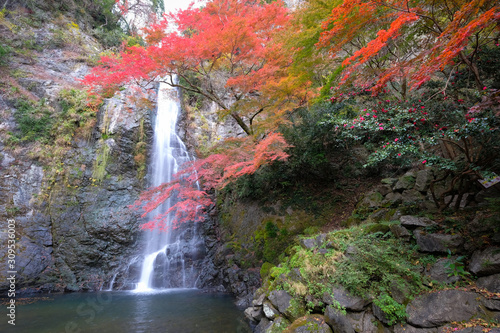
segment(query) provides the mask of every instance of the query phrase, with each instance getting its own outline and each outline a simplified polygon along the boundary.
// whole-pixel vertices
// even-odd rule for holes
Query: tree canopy
[[[198,8],[191,4],[188,9],[166,14],[143,30],[144,46],[125,47],[122,52],[102,58],[100,63],[84,81],[97,93],[110,94],[125,84],[143,84],[153,81],[160,81],[204,97],[218,106],[222,116],[232,117],[243,131],[236,137],[227,139],[213,148],[212,155],[197,161],[180,173],[174,181],[146,192],[137,204],[150,212],[173,193],[178,193],[180,200],[171,210],[176,212],[179,221],[196,219],[196,214],[212,203],[209,193],[276,160],[286,160],[290,147],[277,130],[289,122],[294,110],[306,108],[312,103],[323,102],[326,96],[333,103],[342,102],[346,96],[382,94],[386,98],[408,99],[428,93],[431,89],[422,87],[434,80],[439,88],[429,99],[445,95],[452,84],[455,92],[453,106],[466,122],[477,117],[467,116],[459,87],[477,91],[471,105],[498,85],[491,62],[498,53],[500,12],[496,2],[484,0],[433,1],[425,0],[307,0],[291,11],[280,1],[269,2],[234,0],[213,0]],[[343,117],[355,110],[354,124],[363,120],[367,99],[358,99],[355,107],[350,106]],[[413,117],[397,116],[399,111],[395,109],[397,113],[384,121],[389,124],[395,119],[404,119],[417,133],[421,129]],[[351,120],[331,121],[333,131],[337,134]],[[161,226],[166,214],[149,223],[147,227]],[[385,125],[373,120],[376,125],[375,131],[385,131]],[[377,118],[376,112],[388,112],[378,108],[371,111],[370,117]],[[463,86],[463,73],[473,85]],[[195,186],[200,180],[202,185],[201,190]],[[427,123],[426,112],[421,111]]]

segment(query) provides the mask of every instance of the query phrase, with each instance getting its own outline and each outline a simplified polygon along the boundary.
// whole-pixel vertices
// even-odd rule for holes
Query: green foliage
[[[10,53],[10,47],[9,47],[6,45],[0,44],[0,66],[2,66],[6,64]]]
[[[57,122],[53,125],[53,133],[57,133],[56,141],[60,143],[70,144],[75,134],[82,134],[82,137],[89,138],[96,121],[95,116],[95,111],[88,106],[88,96],[85,91],[76,89],[63,89],[59,94],[58,100],[61,108],[61,112],[58,116]]]
[[[265,279],[269,275],[272,268],[275,267],[274,265],[268,262],[264,262],[261,267],[260,271],[260,275],[262,279]]]
[[[27,100],[20,99],[16,101],[16,110],[14,114],[14,117],[19,127],[21,133],[16,136],[22,141],[38,141],[47,142],[50,137],[50,130],[52,126],[53,120],[50,116],[51,112],[44,99],[41,100],[37,103],[33,103]]]
[[[445,271],[448,275],[449,277],[453,276],[457,276],[463,278],[464,278],[470,275],[470,273],[465,270],[465,265],[464,261],[466,257],[464,256],[459,256],[455,258],[452,257],[452,252],[448,249],[448,259],[446,263],[445,264]]]
[[[296,245],[292,250],[292,254],[277,267],[272,268],[270,276],[271,288],[287,290],[294,298],[301,299],[307,294],[320,301],[325,292],[332,294],[331,289],[339,284],[345,287],[349,292],[362,297],[373,296],[379,306],[392,324],[405,319],[405,306],[396,302],[391,294],[396,290],[410,299],[426,288],[424,278],[420,273],[422,262],[432,262],[433,257],[419,254],[414,247],[396,238],[389,232],[382,232],[370,225],[366,225],[336,231],[329,233],[326,241],[332,246],[325,252],[321,252],[316,249],[305,249]],[[298,277],[297,270],[301,273]]]
[[[380,308],[384,313],[388,321],[388,325],[393,325],[398,322],[402,322],[406,317],[406,307],[403,305],[397,302],[390,296],[386,293],[383,293],[374,300],[374,304]]]
[[[265,224],[263,229],[258,230],[255,234],[255,240],[253,246],[255,250],[255,255],[257,259],[262,259],[270,263],[277,263],[280,256],[289,244],[291,237],[285,228],[280,229],[273,221],[267,221]]]

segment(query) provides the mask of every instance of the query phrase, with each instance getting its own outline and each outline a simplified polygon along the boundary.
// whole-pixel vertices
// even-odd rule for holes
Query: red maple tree
[[[497,31],[500,18],[499,7],[495,1],[480,0],[437,1],[421,0],[345,0],[333,7],[329,16],[322,24],[323,29],[317,47],[328,48],[331,54],[345,59],[341,63],[343,74],[340,84],[350,81],[371,88],[374,93],[379,92],[387,83],[391,83],[404,97],[408,88],[417,88],[430,79],[437,72],[442,72],[447,75],[451,75],[451,66],[466,65],[473,77],[478,91],[484,88],[476,63],[478,50],[484,45],[494,43],[496,38],[492,35]]]
[[[276,36],[289,27],[289,12],[280,1],[269,3],[240,0],[212,0],[201,8],[195,8],[192,3],[188,9],[166,14],[163,18],[144,29],[146,45],[129,47],[119,54],[102,58],[100,64],[83,80],[93,91],[109,94],[125,84],[142,84],[152,81],[161,81],[189,92],[201,95],[217,104],[222,115],[232,117],[242,129],[245,135],[227,140],[215,148],[212,155],[194,162],[178,174],[173,182],[151,189],[143,194],[134,207],[142,207],[146,215],[172,196],[176,197],[171,208],[157,216],[143,227],[165,229],[168,215],[174,216],[174,223],[199,220],[201,212],[213,202],[208,193],[214,189],[220,189],[236,178],[255,172],[261,166],[272,161],[286,159],[286,143],[281,135],[275,131],[278,125],[286,119],[282,116],[292,108],[305,103],[310,95],[307,82],[297,81],[286,71],[291,62],[291,55]]]

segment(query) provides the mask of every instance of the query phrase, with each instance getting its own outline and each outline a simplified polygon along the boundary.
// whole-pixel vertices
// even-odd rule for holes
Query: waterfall
[[[205,251],[203,240],[195,223],[185,223],[173,230],[171,216],[168,216],[166,222],[169,231],[150,230],[144,231],[145,252],[140,275],[135,291],[149,291],[155,289],[180,288],[196,288],[196,281],[201,269],[201,261],[204,257]],[[158,90],[157,113],[154,126],[154,136],[150,172],[151,186],[157,186],[172,180],[172,177],[184,163],[189,161],[190,157],[185,145],[176,132],[177,121],[180,111],[177,90],[161,83]],[[175,202],[175,198],[170,198],[148,215],[149,219],[169,209]]]

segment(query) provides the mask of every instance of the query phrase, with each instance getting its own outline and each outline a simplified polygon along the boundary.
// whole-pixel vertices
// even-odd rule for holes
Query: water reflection
[[[6,320],[0,322],[0,332],[33,333],[57,333],[76,332],[85,333],[89,332],[110,333],[122,332],[127,333],[154,332],[177,333],[206,332],[223,333],[228,332],[247,333],[252,332],[245,320],[242,311],[237,309],[233,303],[233,298],[228,295],[214,294],[205,294],[198,290],[179,289],[145,294],[129,292],[82,293],[58,295],[51,296],[51,300],[43,300],[30,304],[22,305],[17,308],[16,327],[9,326]]]

